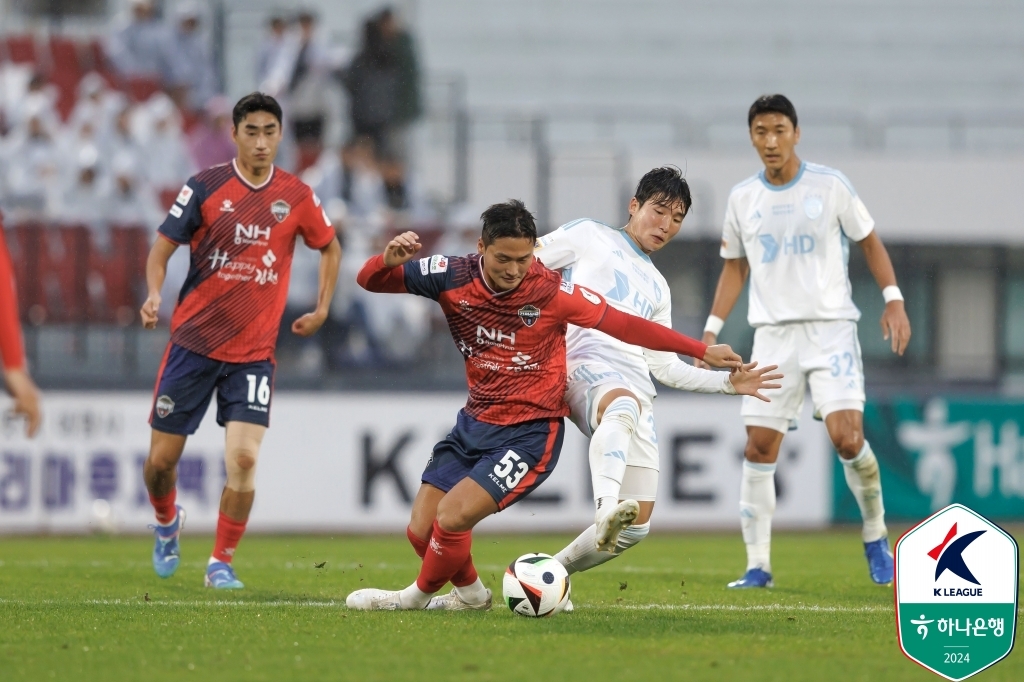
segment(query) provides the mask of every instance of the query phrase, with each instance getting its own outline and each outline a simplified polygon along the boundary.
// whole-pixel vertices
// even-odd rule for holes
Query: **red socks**
[[[472,556],[470,555],[462,566],[451,578],[450,581],[455,587],[463,587],[473,584],[478,578],[478,574],[472,561]],[[430,537],[425,540],[418,537],[407,526],[407,536],[415,551],[422,560],[425,556],[429,545]]]
[[[449,532],[442,529],[435,519],[431,537],[423,561],[420,573],[416,581],[419,589],[426,594],[436,593],[449,581],[453,581],[467,564],[473,576],[473,583],[476,579],[476,572],[472,565],[470,553],[472,544],[471,531]]]
[[[173,487],[170,493],[162,497],[157,498],[150,494],[149,498],[155,510],[156,519],[160,525],[168,525],[175,519],[176,513],[176,489]]]
[[[247,521],[237,521],[228,517],[224,513],[220,513],[217,526],[215,544],[211,558],[226,563],[231,563],[235,551],[245,531]]]

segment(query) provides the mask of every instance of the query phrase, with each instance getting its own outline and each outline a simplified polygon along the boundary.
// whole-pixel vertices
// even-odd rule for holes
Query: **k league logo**
[[[963,680],[1000,661],[1011,652],[1015,636],[1019,570],[1018,547],[1013,537],[983,516],[960,504],[952,504],[936,513],[907,532],[896,544],[895,563],[896,620],[900,646],[908,658],[946,679]]]

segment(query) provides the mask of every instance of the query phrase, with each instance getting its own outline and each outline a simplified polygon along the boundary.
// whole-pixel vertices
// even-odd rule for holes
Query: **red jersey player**
[[[147,264],[148,298],[141,310],[144,327],[155,328],[168,259],[181,244],[190,246],[190,269],[171,319],[171,338],[158,374],[151,417],[152,441],[143,474],[157,518],[153,566],[160,577],[172,576],[179,563],[179,536],[185,513],[175,500],[176,467],[188,436],[196,431],[216,388],[219,424],[225,427],[226,484],[222,494],[215,546],[206,571],[205,585],[217,588],[242,588],[230,564],[243,533],[254,498],[255,468],[261,442],[269,422],[274,374],[274,349],[288,289],[290,269],[296,239],[301,236],[308,247],[321,252],[317,309],[293,322],[292,332],[306,337],[316,332],[326,319],[339,268],[342,250],[319,200],[305,183],[272,165],[281,137],[281,108],[272,97],[253,92],[234,106],[232,135],[239,151],[235,161],[200,172],[186,183],[161,227]]]
[[[37,432],[41,422],[38,391],[27,370],[19,318],[13,268],[4,237],[2,218],[0,216],[0,358],[2,362],[4,385],[15,401],[13,412],[26,418],[27,422],[26,430],[29,437],[33,437]]]
[[[449,435],[435,446],[424,472],[406,535],[423,561],[417,581],[400,592],[366,588],[348,595],[347,607],[362,610],[426,609],[488,609],[492,595],[479,579],[470,557],[471,529],[483,519],[523,498],[548,478],[558,459],[569,409],[563,398],[567,381],[565,335],[568,323],[597,329],[626,342],[651,349],[687,354],[718,366],[739,367],[741,360],[727,345],[707,346],[658,324],[610,308],[602,297],[584,288],[561,282],[561,276],[533,259],[536,223],[521,201],[493,205],[482,214],[483,230],[476,255],[465,257],[434,256],[412,261],[421,246],[410,231],[390,241],[384,253],[368,260],[357,277],[359,284],[370,291],[415,294],[437,300],[445,313],[453,339],[465,359],[470,398]],[[450,580],[455,588],[448,596],[430,598]]]

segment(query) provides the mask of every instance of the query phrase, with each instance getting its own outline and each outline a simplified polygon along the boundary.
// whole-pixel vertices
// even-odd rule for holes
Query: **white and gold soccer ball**
[[[510,610],[520,615],[528,617],[544,617],[554,615],[563,610],[569,601],[571,588],[569,575],[564,567],[554,558],[546,554],[530,553],[520,557],[510,564],[503,577],[503,597]]]

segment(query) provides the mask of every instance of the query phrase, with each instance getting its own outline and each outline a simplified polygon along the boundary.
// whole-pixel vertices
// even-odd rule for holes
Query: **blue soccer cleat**
[[[244,584],[238,580],[230,564],[222,562],[216,562],[208,565],[205,580],[205,586],[217,589],[240,589],[244,588]]]
[[[772,574],[767,572],[760,568],[753,568],[747,570],[745,574],[739,579],[729,583],[727,587],[735,589],[748,588],[765,588],[774,586],[772,578]]]
[[[894,571],[894,560],[886,536],[876,541],[864,543],[865,551],[871,578],[876,584],[887,585],[893,583]]]
[[[175,573],[180,562],[180,556],[179,537],[184,525],[186,516],[184,509],[180,506],[176,506],[176,516],[172,524],[167,526],[159,525],[150,525],[149,528],[154,529],[155,541],[152,557],[153,567],[158,576],[162,578],[169,578]]]

